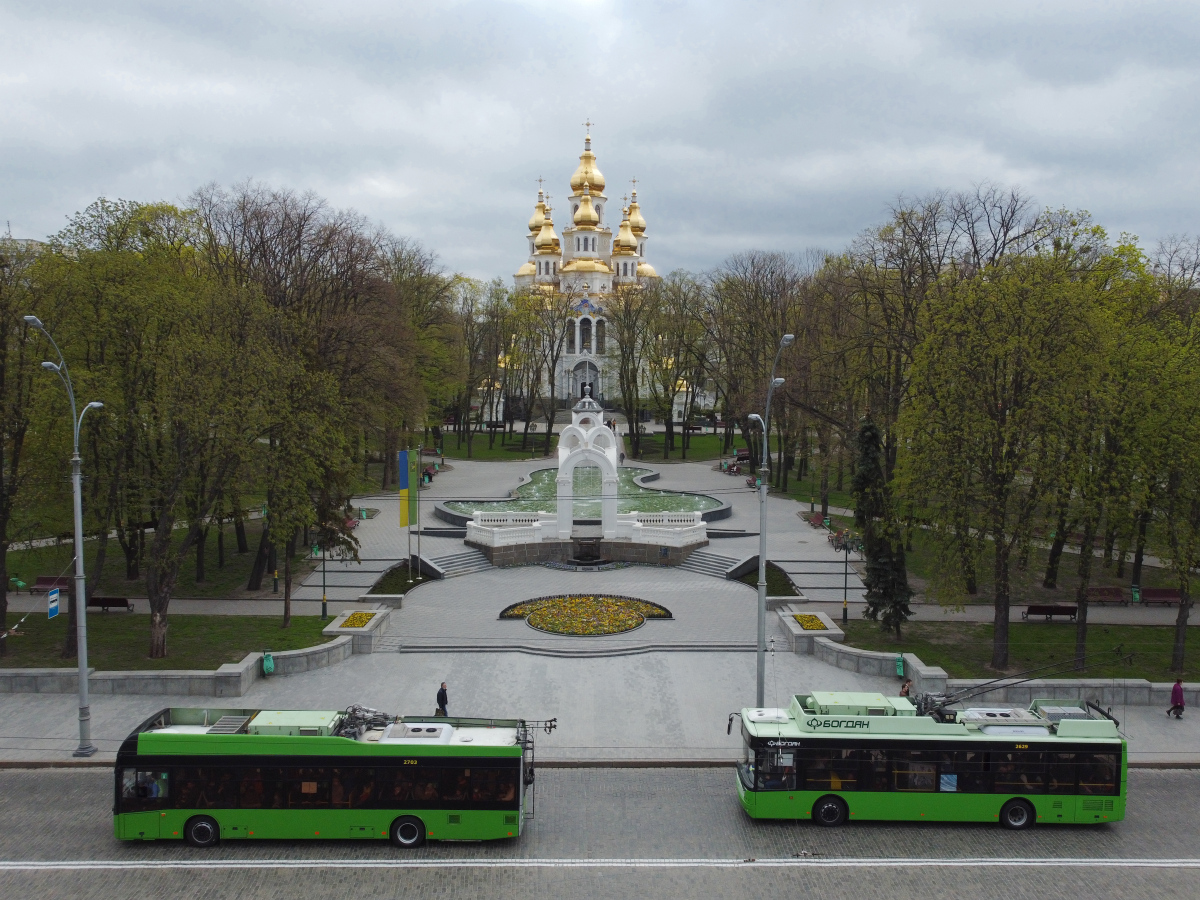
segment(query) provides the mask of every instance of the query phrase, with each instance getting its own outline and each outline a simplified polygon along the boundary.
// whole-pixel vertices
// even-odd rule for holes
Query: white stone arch
[[[577,446],[561,459],[557,479],[557,523],[559,539],[570,539],[573,522],[573,475],[575,468],[582,465],[599,467],[602,476],[601,515],[603,537],[610,540],[616,537],[618,480],[617,468],[610,455],[603,450],[589,446]]]

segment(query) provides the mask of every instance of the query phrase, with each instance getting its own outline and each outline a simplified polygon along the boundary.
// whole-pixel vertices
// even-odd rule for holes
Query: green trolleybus
[[[744,753],[737,767],[738,790],[744,810],[754,818],[807,819],[831,827],[853,819],[999,822],[1010,829],[1023,829],[1035,823],[1108,823],[1124,818],[1127,774],[1127,748],[1113,720],[1094,706],[1073,701],[1037,700],[1027,709],[980,707],[922,717],[909,700],[876,693],[811,692],[795,696],[787,709],[743,709],[740,714]]]
[[[548,732],[555,724],[507,720],[395,717],[357,706],[342,712],[169,708],[152,715],[121,744],[115,767],[114,832],[119,840],[183,839],[196,846],[211,846],[220,840],[280,838],[386,838],[402,848],[419,847],[427,838],[478,840],[519,836],[527,815],[531,813],[533,769],[533,726],[542,725]]]

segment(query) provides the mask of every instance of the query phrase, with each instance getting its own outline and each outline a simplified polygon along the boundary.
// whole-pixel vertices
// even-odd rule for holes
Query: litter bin
[[[272,675],[275,668],[272,652],[268,650],[263,653],[262,665],[263,673],[266,677]]]
[[[904,670],[904,660],[902,655],[897,655],[895,660],[896,674],[899,677],[903,677],[905,673]]]

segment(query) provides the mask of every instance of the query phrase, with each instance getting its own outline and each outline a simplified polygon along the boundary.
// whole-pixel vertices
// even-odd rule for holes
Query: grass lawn
[[[692,434],[689,440],[690,445],[686,452],[686,460],[691,461],[717,460],[723,455],[727,457],[733,453],[723,453],[724,437],[722,433],[715,434]],[[668,458],[664,459],[663,452],[666,435],[658,433],[643,435],[641,441],[642,456],[641,460],[649,463],[684,459],[683,450],[683,435],[677,432],[675,436],[675,448],[669,452]],[[735,436],[733,452],[746,446],[739,436]],[[626,447],[632,447],[630,438],[625,435]]]
[[[261,532],[262,520],[246,521],[248,552],[238,555],[232,524],[225,527],[225,568],[217,568],[217,528],[210,528],[206,545],[206,578],[202,583],[195,580],[195,550],[190,551],[181,568],[178,584],[172,593],[174,597],[199,598],[217,597],[234,599],[270,596],[272,581],[270,571],[264,579],[262,592],[245,591]],[[7,560],[9,576],[19,575],[27,584],[33,584],[39,575],[72,574],[73,545],[69,542],[25,550],[9,550]],[[126,580],[124,554],[116,540],[109,538],[104,571],[93,593],[107,596],[146,597],[144,565],[140,570],[138,579]],[[297,547],[297,555],[293,561],[293,590],[317,564],[307,558],[307,547]],[[83,546],[89,578],[98,545],[97,540],[87,540]],[[281,554],[278,559],[281,581],[283,560]]]
[[[766,570],[767,596],[799,596],[791,581],[781,568],[768,560]],[[757,589],[758,577],[758,572],[757,568],[737,580]]]
[[[997,677],[1000,673],[990,667],[994,629],[992,625],[958,622],[912,622],[904,626],[901,641],[882,632],[877,623],[852,619],[845,628],[848,644],[862,649],[914,653],[925,663],[943,667],[951,677],[964,678]],[[1175,676],[1169,669],[1174,628],[1163,626],[1094,625],[1088,628],[1088,653],[1104,653],[1120,645],[1125,653],[1134,652],[1133,664],[1107,665],[1085,670],[1079,678],[1142,678],[1157,682],[1173,681]],[[1076,627],[1073,623],[1043,623],[1015,623],[1010,625],[1010,674],[1073,659]],[[1188,628],[1186,655],[1192,673],[1200,669],[1200,628]],[[1067,678],[1074,677],[1070,672],[1054,677]]]
[[[238,662],[251,652],[266,650],[279,651],[305,648],[326,642],[320,631],[330,623],[317,616],[294,616],[290,629],[281,628],[282,608],[280,603],[280,616],[235,616],[175,615],[168,618],[167,658],[159,660],[149,660],[150,618],[148,614],[94,611],[88,614],[88,665],[99,671],[174,669],[214,670],[224,663]],[[34,612],[26,619],[18,634],[8,638],[9,653],[0,659],[0,667],[38,668],[73,667],[76,661],[62,658],[61,651],[67,628],[67,615],[63,613],[51,621],[44,613]],[[10,628],[20,616],[9,612]]]
[[[390,570],[370,589],[369,594],[404,594],[417,585],[429,579],[422,575],[414,568],[411,573],[412,583],[409,582],[409,570],[408,566],[400,565]]]
[[[470,458],[476,460],[517,460],[541,457],[544,448],[545,434],[544,429],[530,434],[527,446],[522,450],[520,432],[510,436],[497,433],[492,447],[488,447],[489,439],[487,433],[476,433],[473,438]],[[443,440],[443,451],[446,459],[468,459],[466,439],[460,446],[457,437],[451,434],[445,434]],[[555,452],[557,445],[557,435],[551,439],[551,453]],[[441,457],[425,456],[426,463]]]

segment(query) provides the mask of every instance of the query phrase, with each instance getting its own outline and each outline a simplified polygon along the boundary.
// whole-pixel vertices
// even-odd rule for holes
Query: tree
[[[855,501],[855,524],[862,530],[866,570],[864,581],[867,602],[863,615],[874,621],[879,621],[883,629],[893,631],[898,640],[901,636],[901,626],[911,615],[909,604],[912,592],[908,585],[903,537],[896,526],[896,519],[888,508],[891,501],[884,474],[882,436],[878,428],[869,419],[862,422],[856,437],[857,454],[852,488]]]
[[[929,310],[928,336],[915,348],[908,405],[900,427],[908,451],[903,474],[907,496],[922,503],[933,522],[977,522],[993,555],[994,625],[993,668],[1007,668],[1011,557],[1014,549],[1026,539],[1055,476],[1053,465],[1092,366],[1085,302],[1070,277],[1070,260],[1063,254],[1011,258],[977,276],[953,283],[943,300]],[[952,529],[936,533],[944,540],[960,540]]]

